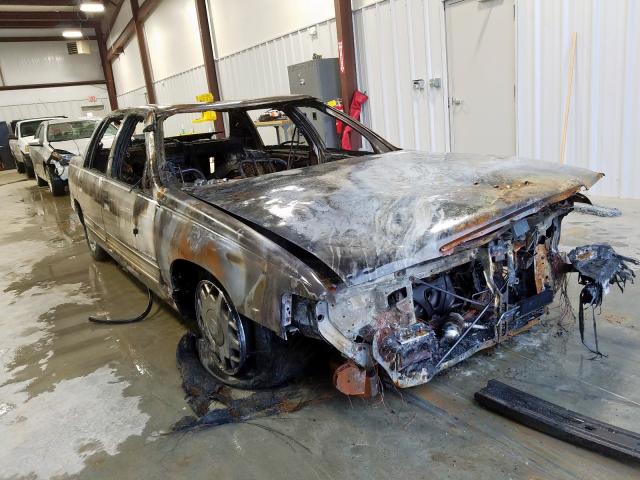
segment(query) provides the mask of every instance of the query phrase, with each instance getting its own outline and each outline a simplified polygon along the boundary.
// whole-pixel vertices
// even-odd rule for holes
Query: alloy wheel
[[[235,375],[240,371],[246,360],[247,352],[245,330],[243,323],[239,315],[232,309],[223,292],[212,282],[208,280],[201,280],[196,289],[196,317],[202,336],[198,341],[198,349],[203,365],[214,367],[228,375]]]

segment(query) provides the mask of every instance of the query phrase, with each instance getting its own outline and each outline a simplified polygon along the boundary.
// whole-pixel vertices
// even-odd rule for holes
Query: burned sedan
[[[272,385],[286,380],[287,363],[300,361],[293,353],[297,339],[305,336],[326,341],[346,359],[334,377],[338,388],[347,393],[362,393],[371,387],[371,379],[383,372],[400,388],[425,383],[442,370],[531,326],[553,300],[568,264],[558,248],[562,218],[571,212],[574,203],[587,201],[579,192],[592,186],[603,175],[584,169],[516,158],[455,154],[436,154],[399,150],[359,123],[307,96],[289,96],[257,100],[167,107],[151,106],[114,112],[96,129],[84,158],[74,157],[69,172],[70,199],[84,226],[90,251],[99,260],[109,254],[187,319],[194,319],[199,331],[198,352],[203,365],[213,375],[228,384],[251,388]],[[205,110],[215,112],[225,125],[214,132],[211,123],[190,123]],[[350,129],[350,143],[339,141],[338,130]],[[102,140],[114,125],[119,130],[113,142]]]

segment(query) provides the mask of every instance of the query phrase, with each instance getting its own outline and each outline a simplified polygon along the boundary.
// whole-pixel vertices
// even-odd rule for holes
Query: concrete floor
[[[66,197],[58,198],[15,173],[0,172],[0,303],[3,313],[0,319],[0,477],[5,478],[239,478],[483,478],[624,479],[640,477],[633,467],[572,446],[508,421],[475,405],[472,394],[493,377],[587,415],[640,432],[640,330],[636,315],[640,305],[639,286],[630,286],[624,297],[616,290],[606,297],[599,327],[601,348],[609,357],[596,360],[581,346],[575,324],[568,325],[568,334],[558,335],[557,308],[535,329],[486,353],[481,353],[411,393],[423,400],[421,408],[391,393],[381,401],[350,400],[342,396],[289,414],[182,435],[162,435],[172,424],[188,413],[174,359],[176,345],[184,330],[173,312],[157,305],[145,322],[124,327],[88,324],[86,315],[108,311],[113,315],[127,315],[144,309],[145,293],[112,262],[95,264],[88,254],[81,227]],[[610,241],[621,253],[640,258],[640,202],[611,200],[605,202],[624,211],[621,218],[600,218],[573,213],[565,223],[564,246],[600,241]],[[578,298],[575,286],[570,296]]]

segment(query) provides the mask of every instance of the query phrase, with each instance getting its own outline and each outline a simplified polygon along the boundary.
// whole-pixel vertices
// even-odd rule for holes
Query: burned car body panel
[[[198,276],[186,267],[194,265],[212,275],[239,314],[270,329],[282,338],[301,335],[326,340],[359,368],[381,367],[399,387],[425,383],[441,370],[530,326],[543,312],[560,283],[562,256],[558,250],[561,219],[571,211],[578,192],[593,185],[603,175],[583,169],[515,158],[399,151],[374,133],[338,112],[330,114],[365,134],[375,153],[333,151],[310,131],[304,116],[296,113],[297,107],[327,107],[305,95],[247,101],[165,107],[151,106],[115,112],[106,117],[89,144],[88,155],[97,148],[100,129],[114,120],[124,124],[109,148],[107,166],[101,171],[93,170],[91,160],[77,157],[70,164],[69,182],[72,204],[97,242],[169,304],[184,314],[184,301],[193,301],[193,286]],[[178,113],[211,111],[240,112],[259,107],[286,109],[308,137],[308,154],[316,157],[318,165],[287,168],[229,179],[210,175],[198,181],[185,181],[182,172],[193,168],[188,162],[177,168],[166,153],[165,120]],[[135,183],[124,183],[117,173],[124,146],[133,144],[132,131],[123,133],[130,118],[142,123],[144,134],[135,143],[145,156],[144,173]],[[192,144],[219,146],[226,141],[199,136]],[[183,137],[172,145],[178,152],[191,141]],[[203,163],[214,162],[205,151]]]
[[[384,275],[440,256],[442,247],[459,238],[487,227],[489,223],[546,202],[561,194],[568,196],[595,183],[602,175],[585,169],[523,159],[463,154],[430,154],[418,152],[400,151],[390,153],[336,161],[328,164],[248,179],[244,182],[194,188],[189,192],[197,197],[273,232],[315,255],[350,285],[366,282]]]

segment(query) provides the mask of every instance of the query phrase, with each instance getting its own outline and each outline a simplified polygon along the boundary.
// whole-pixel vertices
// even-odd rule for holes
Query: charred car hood
[[[584,187],[589,188],[604,175],[585,169],[526,159],[464,154],[432,154],[405,150],[385,154],[351,158],[315,166],[219,184],[196,187],[189,190],[190,194],[239,218],[270,231],[314,255],[329,267],[348,285],[357,284],[442,255],[442,247],[480,231],[491,229],[499,220],[534,211],[549,203],[562,200]]]

